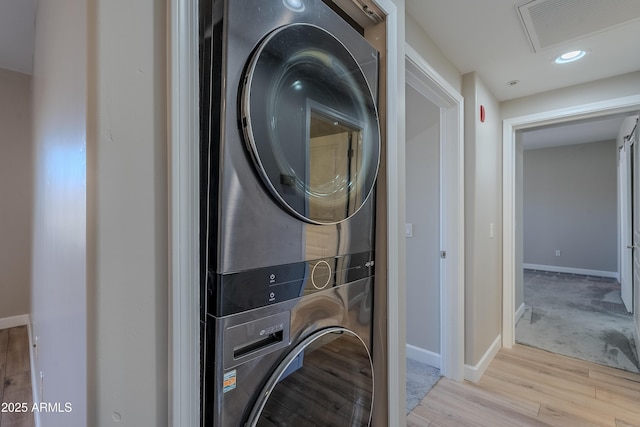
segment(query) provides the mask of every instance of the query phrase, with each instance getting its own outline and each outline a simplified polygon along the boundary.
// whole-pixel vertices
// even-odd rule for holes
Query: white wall
[[[506,101],[501,103],[501,115],[502,119],[528,115],[587,104],[600,101],[628,96],[640,93],[640,71],[591,82]]]
[[[40,413],[43,427],[87,426],[86,346],[86,191],[86,13],[85,2],[78,0],[48,0],[37,2],[33,83],[33,128],[35,159],[35,179],[31,309],[34,335],[38,337],[37,358],[35,362],[36,374],[43,373],[43,393],[36,387],[35,396],[46,402],[68,402],[72,404],[72,413]]]
[[[465,102],[465,357],[465,365],[476,366],[501,333],[502,279],[502,216],[501,211],[502,181],[501,116],[499,103],[475,73],[468,73],[463,76],[463,94]],[[479,111],[482,104],[486,109],[486,121],[481,124]]]
[[[407,344],[435,354],[440,354],[440,260],[439,256],[440,244],[440,152],[440,111],[437,107],[409,85],[406,85],[406,110],[407,114],[406,131],[407,138],[406,147],[406,221],[413,225],[413,237],[406,238],[406,255],[407,281],[406,288],[407,300],[406,304]]]
[[[425,31],[410,15],[406,14],[405,18],[406,26],[406,42],[420,54],[456,91],[461,92],[462,84],[462,75],[458,70],[448,59],[445,55],[433,42],[429,36]]]
[[[166,152],[166,12],[164,3],[142,0],[138,2],[103,0],[86,4],[77,0],[53,0],[38,3],[34,73],[34,133],[36,153],[32,314],[39,341],[36,370],[44,373],[44,402],[72,402],[73,412],[65,414],[41,414],[43,425],[54,426],[158,425],[167,425],[168,415],[167,189]]]
[[[524,263],[538,265],[600,271],[604,274],[614,274],[618,271],[617,254],[617,156],[615,140],[592,143],[530,150],[524,150],[523,183],[523,201]],[[556,256],[555,250],[560,250],[560,256]]]
[[[31,76],[0,68],[0,256],[0,319],[30,313],[31,254],[33,186],[33,157],[31,130]]]
[[[166,75],[166,3],[153,0],[98,0],[89,14],[90,44],[90,116],[93,120],[89,129],[90,235],[91,249],[89,309],[90,386],[88,426],[114,426],[114,419],[126,426],[166,426],[168,422],[168,239]]]

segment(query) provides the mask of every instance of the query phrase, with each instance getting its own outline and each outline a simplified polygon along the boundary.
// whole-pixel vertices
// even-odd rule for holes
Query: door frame
[[[619,232],[618,244],[619,248],[619,279],[621,286],[621,297],[625,307],[628,312],[633,312],[633,249],[628,247],[633,244],[633,215],[632,172],[633,168],[632,145],[631,141],[624,138],[623,145],[618,148],[617,156],[618,198],[618,210]]]
[[[198,3],[190,0],[171,0],[168,5],[167,76],[168,105],[167,118],[168,127],[169,207],[169,241],[168,270],[169,278],[168,373],[170,390],[168,394],[169,421],[172,426],[198,426],[200,417],[200,363],[199,254],[199,142],[198,15]],[[399,108],[404,96],[404,7],[398,9],[392,0],[372,0],[385,15],[386,41],[386,84],[389,91],[399,96],[388,96],[386,105],[387,129],[387,185],[389,200],[387,225],[388,275],[387,360],[387,371],[389,406],[388,425],[402,425],[406,423],[405,404],[405,365],[398,347],[404,338],[399,307],[403,297],[403,272],[400,266],[404,261],[401,254],[400,243],[404,228],[404,212],[396,202],[403,183],[399,172],[404,173],[404,152],[398,141],[404,141],[404,109]]]
[[[440,250],[446,252],[446,258],[440,260],[440,369],[443,376],[461,382],[464,376],[464,217],[464,191],[463,122],[464,100],[461,94],[436,72],[419,53],[407,43],[405,47],[406,69],[406,82],[440,109]]]
[[[169,277],[168,372],[169,381],[168,411],[169,426],[198,426],[200,422],[200,350],[199,233],[199,101],[198,2],[187,0],[171,0],[168,5],[167,88],[168,157],[169,201],[169,239],[168,270]]]
[[[503,120],[503,268],[502,347],[511,348],[515,343],[515,308],[516,258],[517,244],[523,244],[516,241],[516,166],[515,151],[516,131],[544,125],[595,117],[619,113],[634,112],[640,108],[640,94],[596,102],[509,118]]]

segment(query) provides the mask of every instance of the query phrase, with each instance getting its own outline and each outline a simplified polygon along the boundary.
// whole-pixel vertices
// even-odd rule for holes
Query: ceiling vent
[[[640,1],[636,0],[533,0],[517,7],[526,33],[535,52],[596,33],[601,32],[640,18]]]

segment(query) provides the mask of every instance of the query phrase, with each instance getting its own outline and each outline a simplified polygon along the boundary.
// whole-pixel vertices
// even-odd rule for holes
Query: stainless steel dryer
[[[374,271],[375,182],[379,164],[380,138],[377,110],[378,53],[358,32],[321,0],[200,0],[201,71],[201,230],[203,423],[206,427],[251,424],[269,404],[260,405],[263,390],[289,383],[310,365],[307,348],[326,348],[324,343],[353,341],[368,353],[371,343],[371,289]],[[367,398],[356,397],[363,405],[347,406],[357,414],[367,407]],[[365,416],[354,416],[352,425],[364,425]],[[275,375],[284,363],[286,374]]]

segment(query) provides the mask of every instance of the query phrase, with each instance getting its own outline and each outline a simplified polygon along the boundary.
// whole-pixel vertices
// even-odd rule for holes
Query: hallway
[[[640,426],[640,375],[606,367],[517,344],[511,350],[502,348],[478,383],[457,383],[443,378],[408,417],[407,425],[411,427],[442,426],[496,427],[529,426],[600,426],[621,427]]]

